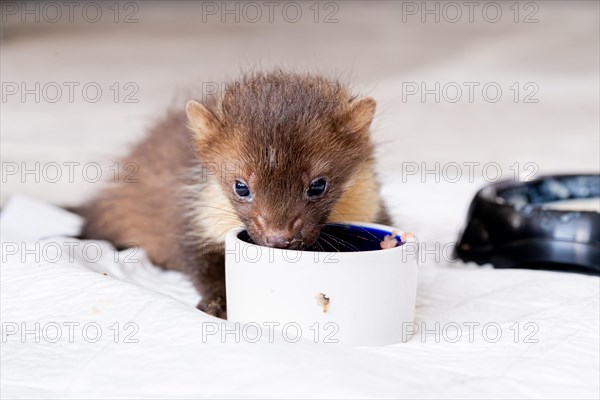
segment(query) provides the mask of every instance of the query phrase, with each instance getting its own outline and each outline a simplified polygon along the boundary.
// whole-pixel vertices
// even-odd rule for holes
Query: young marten
[[[141,246],[155,265],[188,273],[203,298],[197,308],[210,314],[226,318],[223,235],[231,228],[245,226],[254,243],[281,248],[306,249],[319,239],[321,225],[327,222],[365,221],[389,224],[389,218],[379,194],[379,188],[374,169],[373,145],[368,132],[377,106],[372,98],[359,99],[339,82],[331,82],[320,76],[275,71],[268,73],[253,73],[227,84],[222,92],[201,102],[189,101],[184,111],[171,111],[122,162],[135,164],[138,170],[131,182],[115,182],[104,189],[84,210],[86,221],[83,237],[108,240],[116,244]]]

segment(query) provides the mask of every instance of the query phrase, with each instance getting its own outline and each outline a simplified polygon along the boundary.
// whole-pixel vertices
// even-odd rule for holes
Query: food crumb
[[[413,234],[409,232],[404,232],[401,236],[401,240],[404,242],[408,239],[410,238],[414,238],[414,234]]]
[[[318,305],[322,306],[323,312],[326,313],[327,311],[328,305],[330,301],[330,298],[328,297],[323,293],[319,293],[315,296]]]
[[[396,247],[398,243],[398,241],[396,238],[397,234],[398,236],[398,232],[397,230],[393,230],[391,234],[392,235],[386,235],[380,245],[382,249],[390,249]]]

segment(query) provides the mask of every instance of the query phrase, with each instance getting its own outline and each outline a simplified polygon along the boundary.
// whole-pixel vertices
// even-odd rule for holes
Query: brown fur
[[[326,222],[369,221],[383,223],[390,222],[379,195],[379,186],[374,172],[373,151],[369,129],[376,107],[372,98],[356,99],[338,82],[329,82],[321,77],[276,71],[249,75],[229,84],[224,92],[201,103],[190,101],[186,108],[187,115],[182,111],[172,111],[151,130],[147,138],[136,146],[123,163],[133,162],[139,167],[134,182],[118,182],[108,186],[86,208],[84,237],[108,240],[122,246],[141,245],[155,264],[188,273],[203,297],[199,308],[218,316],[225,316],[225,295],[223,238],[229,228],[244,225],[255,242],[263,245],[273,232],[284,232],[293,238],[288,248],[306,248],[317,240],[322,225]],[[306,192],[311,180],[325,176],[329,183],[326,193],[318,199],[307,199]],[[252,202],[238,198],[232,189],[236,178],[247,182],[252,192]]]

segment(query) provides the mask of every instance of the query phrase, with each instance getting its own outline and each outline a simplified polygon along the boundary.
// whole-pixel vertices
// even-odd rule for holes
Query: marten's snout
[[[298,248],[302,246],[303,242],[301,235],[301,230],[303,223],[301,219],[297,218],[285,229],[274,228],[265,223],[264,219],[258,216],[257,220],[258,224],[261,228],[264,243],[268,246],[278,248]]]
[[[289,234],[273,233],[275,234],[270,233],[265,236],[266,245],[277,248],[287,248],[291,243],[293,239],[293,236]]]

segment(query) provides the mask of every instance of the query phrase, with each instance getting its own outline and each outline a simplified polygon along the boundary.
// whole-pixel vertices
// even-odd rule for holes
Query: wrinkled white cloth
[[[2,398],[72,398],[305,397],[484,398],[501,396],[507,398],[599,398],[599,278],[581,275],[547,272],[493,269],[424,262],[420,268],[416,323],[406,328],[417,332],[408,343],[382,347],[341,347],[326,340],[327,332],[302,332],[262,329],[222,322],[193,308],[199,298],[186,276],[152,266],[141,250],[114,251],[107,243],[85,242],[62,236],[35,238],[35,226],[14,225],[26,210],[29,220],[53,219],[55,232],[68,232],[78,218],[52,206],[20,197],[2,211],[3,236],[1,273],[2,367],[1,384]]]

